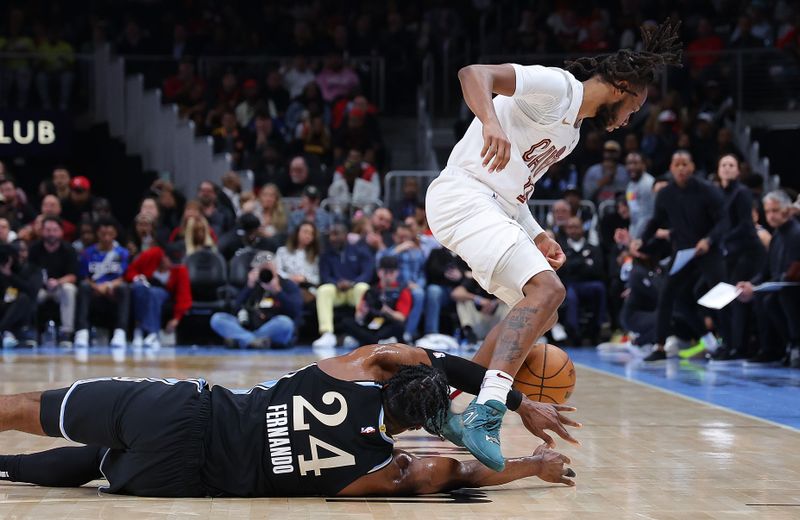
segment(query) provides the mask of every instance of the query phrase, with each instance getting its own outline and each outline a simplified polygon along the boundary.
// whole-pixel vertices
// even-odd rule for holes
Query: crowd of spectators
[[[139,213],[129,228],[114,220],[103,200],[92,194],[89,180],[58,167],[43,187],[39,213],[32,209],[33,198],[18,188],[5,167],[0,182],[0,280],[5,294],[0,314],[5,347],[37,342],[37,331],[49,332],[49,323],[58,323],[57,339],[61,345],[89,346],[95,327],[107,327],[114,348],[132,342],[154,347],[171,340],[184,319],[202,319],[232,347],[282,348],[304,340],[324,349],[363,342],[426,339],[433,342],[442,333],[455,334],[465,343],[478,343],[509,309],[475,282],[467,265],[435,242],[427,227],[417,178],[407,177],[394,211],[382,206],[369,214],[357,210],[349,220],[318,207],[319,193],[314,185],[305,186],[298,209],[288,211],[275,185],[267,185],[251,201],[233,186],[202,182],[190,201],[167,182],[158,179],[142,197]],[[798,330],[792,317],[800,304],[796,287],[761,293],[760,283],[795,281],[800,275],[800,203],[785,191],[761,192],[759,183],[744,184],[742,163],[734,154],[724,154],[711,174],[700,174],[689,150],[675,150],[667,173],[650,175],[647,155],[633,150],[624,158],[625,188],[596,211],[581,212],[572,200],[556,199],[544,224],[565,250],[567,261],[559,274],[568,291],[551,339],[569,344],[595,344],[620,330],[633,345],[650,345],[656,358],[694,349],[722,362],[745,357],[774,364],[790,354],[797,365]],[[723,280],[741,289],[740,299],[718,313],[696,305],[698,296]],[[202,286],[203,260],[210,257],[228,265],[229,274],[209,292]],[[694,248],[696,257],[674,277],[667,274],[676,251]],[[227,295],[215,313],[204,312],[204,303],[217,300],[221,290]],[[611,178],[623,161],[613,146],[604,148],[615,153]]]
[[[472,33],[485,4],[461,11],[446,1],[426,10],[414,3],[391,9],[370,4],[353,13],[336,3],[311,3],[288,10],[269,3],[246,18],[241,5],[216,11],[205,1],[165,12],[155,24],[133,2],[124,9],[60,23],[59,12],[37,18],[21,8],[11,7],[0,51],[51,50],[51,64],[17,56],[3,61],[1,101],[25,107],[35,77],[41,107],[70,104],[72,54],[109,42],[135,72],[139,66],[201,134],[212,135],[216,151],[231,153],[236,168],[254,171],[253,184],[232,170],[218,183],[202,182],[195,193],[182,193],[167,181],[158,179],[143,196],[134,221],[118,223],[107,200],[93,193],[90,180],[63,167],[55,168],[37,193],[24,193],[4,166],[0,175],[0,281],[5,292],[0,317],[6,347],[39,341],[40,331],[52,342],[51,321],[61,344],[85,346],[95,340],[94,328],[108,328],[111,346],[139,343],[155,347],[191,330],[185,320],[203,320],[232,347],[277,348],[308,341],[321,348],[384,340],[430,338],[453,333],[464,343],[477,343],[509,309],[475,282],[467,265],[435,242],[425,222],[424,191],[417,177],[405,178],[396,200],[380,200],[382,180],[388,161],[375,103],[364,94],[369,76],[348,57],[380,54],[387,62],[387,105],[400,106],[416,82],[419,56],[447,38],[463,38]],[[568,293],[551,339],[572,344],[595,344],[613,335],[616,344],[653,345],[655,359],[698,343],[718,361],[753,356],[771,363],[796,350],[800,338],[789,313],[798,306],[793,288],[764,295],[752,288],[766,281],[786,281],[797,276],[795,193],[763,193],[763,180],[740,157],[727,122],[732,110],[723,63],[691,54],[681,75],[670,79],[668,92],[653,84],[646,102],[627,127],[607,136],[586,122],[579,148],[540,179],[533,200],[556,200],[542,223],[562,245],[568,259],[560,274]],[[520,24],[484,43],[491,52],[594,52],[639,45],[635,28],[645,19],[680,14],[688,51],[773,46],[796,51],[798,8],[789,2],[751,2],[732,16],[729,1],[696,5],[690,10],[660,2],[579,9],[564,2],[549,10],[544,3],[510,6]],[[717,314],[696,306],[696,295],[719,281],[740,285],[741,299]],[[698,257],[675,278],[665,274],[677,249],[696,248]],[[286,56],[284,61],[223,60],[200,71],[198,56]],[[138,58],[167,55],[167,69]],[[743,327],[753,313],[758,327]]]

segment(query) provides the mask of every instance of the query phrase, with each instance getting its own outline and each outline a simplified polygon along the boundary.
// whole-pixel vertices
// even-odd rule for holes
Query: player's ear
[[[623,80],[618,82],[614,89],[615,98],[620,99],[626,95],[631,90],[628,82]]]

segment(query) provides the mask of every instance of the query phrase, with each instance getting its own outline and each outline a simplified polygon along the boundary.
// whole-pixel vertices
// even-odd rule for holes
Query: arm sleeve
[[[124,277],[125,281],[131,283],[136,276],[143,274],[143,270],[142,265],[144,261],[143,258],[144,253],[137,257],[130,263],[125,271]]]
[[[171,278],[174,277],[174,295],[173,318],[180,321],[192,306],[193,302],[192,298],[190,281],[187,268],[183,265],[173,267],[171,271]]]
[[[733,208],[737,218],[738,224],[734,227],[730,227],[725,235],[734,239],[748,237],[753,236],[753,231],[749,228],[754,228],[751,214],[752,208],[752,195],[749,189],[743,189],[738,192],[733,204]]]
[[[364,283],[370,283],[374,275],[375,260],[370,250],[366,247],[362,247],[358,255],[360,264],[359,275],[352,281],[355,283],[363,282]]]
[[[582,185],[583,194],[584,198],[589,199],[593,199],[598,189],[598,181],[599,179],[597,173],[598,169],[596,165],[592,165],[587,171],[584,178]]]
[[[324,255],[319,257],[319,265],[320,285],[330,283],[335,284],[337,280],[334,279],[332,266],[330,264],[330,256]]]
[[[663,190],[657,194],[654,205],[654,209],[652,217],[646,225],[641,237],[642,242],[646,244],[651,239],[652,239],[656,231],[660,228],[664,226],[667,220],[664,205],[665,204]]]
[[[424,288],[427,285],[425,267],[424,269],[425,259],[424,252],[420,249],[418,252],[418,256],[416,264],[417,268],[416,271],[415,283],[419,286]]]
[[[719,245],[730,227],[730,223],[727,215],[724,210],[724,204],[721,191],[716,188],[711,187],[709,190],[709,211],[712,219],[715,223],[709,233],[708,238],[712,245]]]
[[[649,220],[654,214],[655,195],[652,191],[652,181],[649,184],[649,191],[641,192],[637,195],[637,202],[639,205],[639,211],[641,216],[636,225],[631,227],[631,238],[636,239],[641,239]]]
[[[302,312],[302,296],[300,292],[299,286],[290,280],[281,280],[281,290],[275,297],[280,301],[287,316],[288,316],[294,321],[298,320]]]
[[[304,273],[307,280],[311,285],[317,286],[320,284],[319,257],[312,262],[306,262],[306,273]]]
[[[73,274],[77,277],[81,269],[79,258],[77,252],[69,246],[69,253],[70,257],[69,259],[69,263],[67,267],[67,274]]]
[[[288,250],[282,246],[276,251],[275,261],[278,275],[283,278],[289,278],[289,274],[286,270],[287,265],[287,258],[289,255]]]
[[[394,256],[394,246],[383,249],[385,250],[379,251],[377,252],[374,259],[374,263],[376,267],[376,268],[380,261],[384,256]]]
[[[567,78],[565,74],[554,68],[537,65],[524,66],[519,64],[511,64],[515,72],[515,91],[512,97],[517,98],[524,98],[527,102],[550,103],[557,106],[566,94],[569,86]]]
[[[240,309],[245,306],[248,300],[253,292],[253,288],[252,288],[246,286],[242,289],[241,289],[236,298],[234,303],[234,307],[236,310]]]
[[[529,206],[524,205],[524,207],[520,207],[518,218],[518,222],[529,236],[532,240],[545,231],[540,224],[536,221],[531,212]]]
[[[481,384],[483,380],[487,369],[484,367],[466,359],[441,352],[423,348],[430,360],[433,367],[443,371],[447,377],[449,384],[458,389],[471,394],[476,395],[480,392]],[[519,391],[511,390],[508,395],[506,403],[508,407],[512,411],[518,408],[522,399],[522,395]]]
[[[89,273],[88,271],[89,261],[86,251],[81,254],[79,266],[79,279],[83,279],[87,277]]]
[[[118,249],[118,253],[120,257],[120,266],[121,270],[120,274],[117,278],[124,278],[125,270],[126,272],[129,262],[129,252],[125,248],[119,247]]]
[[[409,289],[404,288],[401,292],[399,297],[395,305],[395,310],[401,313],[406,319],[410,313],[413,302],[413,298],[411,293]]]

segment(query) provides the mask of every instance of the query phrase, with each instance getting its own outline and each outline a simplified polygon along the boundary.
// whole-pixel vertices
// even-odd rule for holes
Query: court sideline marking
[[[671,390],[665,389],[649,383],[636,379],[628,378],[602,369],[589,366],[582,363],[575,363],[576,366],[593,372],[610,376],[625,381],[631,382],[681,398],[699,404],[707,406],[743,417],[759,421],[788,430],[795,433],[800,433],[800,429],[763,418],[742,412],[693,397]]]

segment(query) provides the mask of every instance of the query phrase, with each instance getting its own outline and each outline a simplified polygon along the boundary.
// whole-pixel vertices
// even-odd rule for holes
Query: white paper
[[[670,277],[671,276],[682,270],[695,256],[695,248],[688,248],[686,249],[680,250],[675,253],[675,258],[669,273]]]
[[[775,292],[780,290],[785,287],[791,287],[800,285],[800,283],[796,282],[766,282],[753,287],[753,292]]]
[[[723,308],[737,298],[742,291],[734,286],[723,282],[720,282],[698,300],[697,303],[705,307],[718,310]]]

